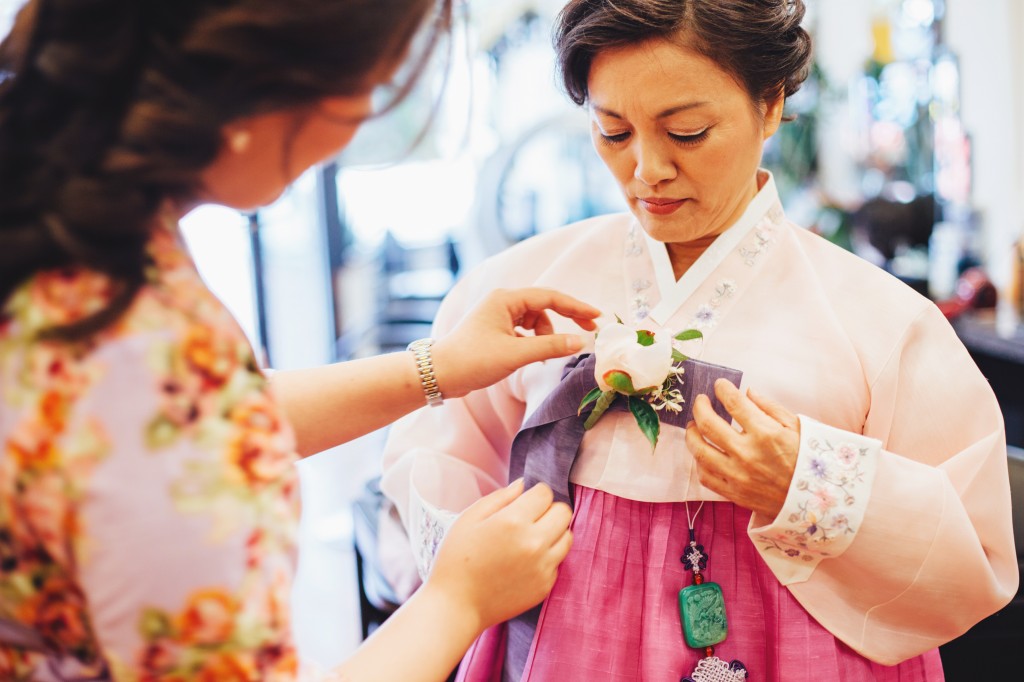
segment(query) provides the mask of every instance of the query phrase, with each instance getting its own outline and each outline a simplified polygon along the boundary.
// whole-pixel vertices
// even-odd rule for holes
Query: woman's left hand
[[[720,379],[715,383],[715,394],[743,431],[738,432],[715,412],[708,397],[700,394],[693,403],[693,420],[686,428],[686,444],[698,463],[700,480],[703,485],[738,505],[773,519],[777,516],[785,501],[795,469],[800,442],[799,422],[796,416],[780,405],[749,390],[745,395],[728,380]]]

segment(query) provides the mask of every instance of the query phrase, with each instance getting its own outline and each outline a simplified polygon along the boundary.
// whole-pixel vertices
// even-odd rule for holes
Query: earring
[[[236,154],[241,154],[249,149],[252,139],[252,133],[247,130],[239,130],[229,134],[228,145],[230,150]]]

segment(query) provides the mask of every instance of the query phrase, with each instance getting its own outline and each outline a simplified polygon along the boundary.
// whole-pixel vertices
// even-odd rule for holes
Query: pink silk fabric
[[[522,681],[571,681],[676,682],[690,673],[704,653],[688,647],[683,639],[678,610],[677,592],[692,581],[679,559],[688,536],[685,504],[632,501],[589,488],[577,487],[573,525],[574,545],[543,608]],[[845,682],[934,682],[944,680],[937,648],[892,667],[871,662],[841,642],[813,618],[778,581],[746,538],[750,513],[727,502],[707,502],[695,520],[696,538],[710,555],[705,578],[722,586],[730,628],[727,640],[714,648],[722,660],[740,659],[748,669],[748,679],[764,682],[789,682],[795,680],[841,680]],[[502,628],[495,628],[480,639],[464,660],[459,682],[489,682],[499,679],[504,650]],[[692,516],[700,503],[689,503]]]

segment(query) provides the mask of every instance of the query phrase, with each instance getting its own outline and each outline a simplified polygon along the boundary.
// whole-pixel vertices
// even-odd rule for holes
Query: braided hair
[[[26,279],[43,270],[82,266],[109,275],[117,293],[107,308],[79,322],[44,333],[61,339],[84,338],[107,326],[126,310],[144,280],[145,248],[155,215],[166,200],[186,203],[200,196],[199,175],[221,151],[223,126],[245,117],[312,104],[328,97],[364,93],[381,66],[402,61],[421,26],[430,19],[425,45],[391,104],[405,96],[451,25],[451,0],[29,0],[18,15],[11,33],[0,46],[0,305]]]

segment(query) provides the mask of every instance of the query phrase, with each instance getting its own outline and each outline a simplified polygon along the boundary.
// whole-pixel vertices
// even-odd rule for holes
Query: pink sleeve
[[[992,391],[952,329],[934,306],[929,305],[910,325],[871,385],[871,407],[862,434],[848,434],[850,441],[871,450],[870,438],[882,443],[876,455],[868,451],[874,471],[860,513],[855,530],[838,553],[811,559],[794,550],[789,557],[757,539],[757,534],[788,524],[800,529],[799,519],[782,514],[770,526],[752,529],[752,536],[772,570],[816,619],[847,644],[870,659],[890,666],[955,638],[1011,600],[1019,582],[1012,530],[1007,454],[1001,413]]]

